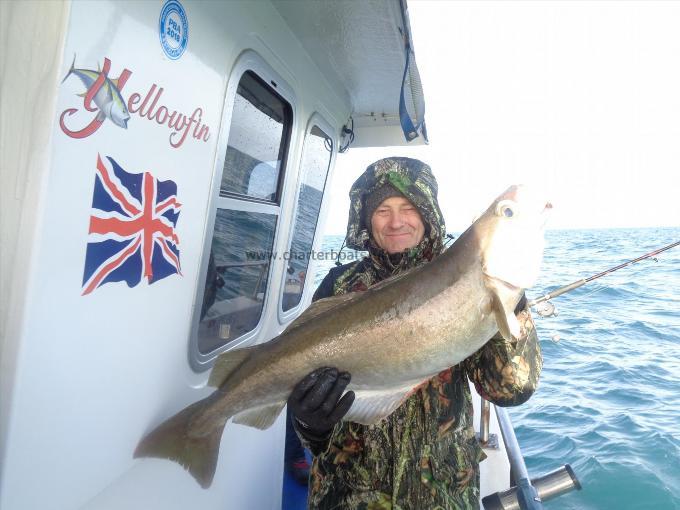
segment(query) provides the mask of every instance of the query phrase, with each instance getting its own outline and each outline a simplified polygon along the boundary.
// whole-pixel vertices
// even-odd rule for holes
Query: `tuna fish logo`
[[[128,69],[124,69],[118,79],[110,79],[108,75],[111,63],[109,59],[105,57],[103,69],[93,70],[75,68],[75,55],[73,62],[62,83],[72,75],[77,76],[86,88],[85,92],[78,95],[84,98],[84,106],[87,111],[93,112],[97,111],[97,115],[88,126],[79,131],[72,131],[65,126],[64,117],[73,115],[79,109],[68,109],[63,112],[60,118],[60,126],[67,135],[74,138],[84,138],[96,131],[107,118],[120,127],[127,129],[127,123],[130,117],[125,101],[120,92],[131,73]]]

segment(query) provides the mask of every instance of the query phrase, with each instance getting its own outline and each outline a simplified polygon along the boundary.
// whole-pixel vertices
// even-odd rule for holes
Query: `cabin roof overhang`
[[[273,2],[276,8],[323,75],[332,83],[340,85],[350,102],[355,138],[352,147],[390,146],[410,144],[419,145],[427,142],[424,127],[424,101],[414,54],[405,0],[343,0],[321,1],[288,0]],[[402,114],[400,119],[400,102],[403,98]],[[405,110],[411,119],[404,119]],[[406,85],[402,85],[406,75]]]

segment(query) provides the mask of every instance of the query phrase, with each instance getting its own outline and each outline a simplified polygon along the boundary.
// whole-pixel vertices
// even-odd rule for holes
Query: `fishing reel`
[[[540,316],[546,318],[555,317],[559,315],[558,311],[555,306],[551,301],[546,300],[541,302],[534,305],[536,312]]]
[[[543,318],[549,318],[558,316],[558,312],[555,306],[549,299],[546,295],[544,297],[534,300],[529,303],[529,306],[533,308],[538,315]],[[550,339],[553,343],[558,343],[561,339],[559,334],[554,334]]]

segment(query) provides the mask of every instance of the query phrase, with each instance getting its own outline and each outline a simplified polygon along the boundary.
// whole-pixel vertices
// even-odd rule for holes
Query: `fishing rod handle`
[[[581,279],[559,288],[546,294],[545,295],[533,300],[529,304],[529,306],[533,306],[537,304],[558,296],[575,289],[587,283],[586,279]]]

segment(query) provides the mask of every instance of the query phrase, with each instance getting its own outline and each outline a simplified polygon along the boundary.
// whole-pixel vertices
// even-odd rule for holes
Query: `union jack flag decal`
[[[83,296],[107,283],[125,281],[129,287],[135,287],[145,277],[150,284],[173,274],[181,275],[179,243],[175,230],[181,206],[177,199],[177,185],[172,181],[159,181],[148,172],[133,174],[127,172],[110,156],[103,160],[98,154],[83,281]]]

